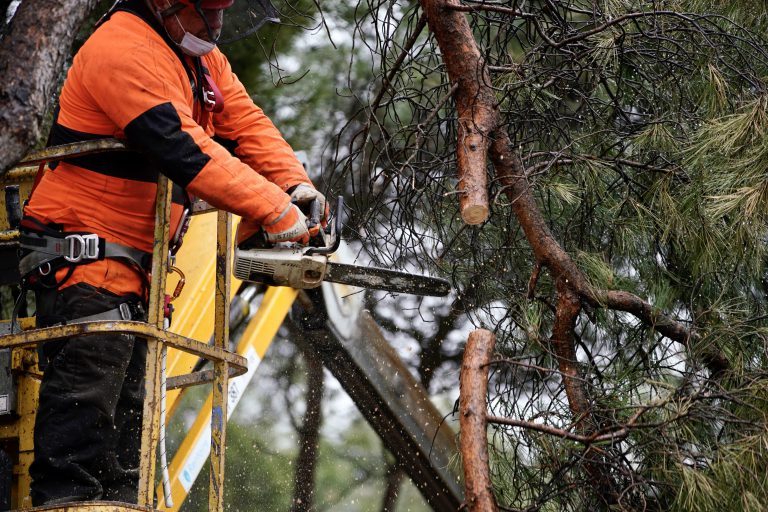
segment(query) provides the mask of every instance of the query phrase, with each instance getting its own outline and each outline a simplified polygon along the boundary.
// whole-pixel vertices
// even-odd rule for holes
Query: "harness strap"
[[[100,313],[74,319],[68,320],[66,324],[81,323],[95,321],[105,321],[134,320],[143,319],[145,311],[140,302],[125,302],[110,310]]]
[[[126,259],[134,263],[140,268],[146,268],[151,258],[151,254],[137,249],[113,242],[109,242],[95,234],[63,233],[59,236],[24,230],[20,236],[20,247],[31,251],[20,258],[19,267],[21,275],[25,276],[36,269],[61,257],[67,262],[75,264],[80,263],[86,263],[107,258]]]

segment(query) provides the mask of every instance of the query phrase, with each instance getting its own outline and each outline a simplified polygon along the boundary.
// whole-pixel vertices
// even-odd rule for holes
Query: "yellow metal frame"
[[[13,499],[18,509],[28,509],[30,505],[28,495],[29,485],[28,468],[32,458],[32,431],[37,403],[40,376],[35,367],[35,353],[31,348],[42,342],[76,336],[88,336],[102,333],[131,334],[146,338],[148,345],[146,373],[146,396],[144,406],[144,423],[142,429],[138,505],[96,502],[39,508],[35,510],[68,511],[99,511],[154,510],[155,457],[159,436],[161,355],[163,345],[175,349],[172,368],[188,370],[201,357],[214,363],[212,396],[209,401],[211,470],[210,474],[209,511],[223,511],[224,460],[228,403],[229,378],[244,374],[247,370],[247,358],[225,350],[228,345],[229,304],[233,295],[231,271],[232,216],[222,211],[217,214],[216,276],[214,308],[214,346],[164,329],[164,316],[166,281],[169,266],[168,249],[171,186],[167,178],[161,177],[158,182],[154,247],[147,322],[123,321],[100,321],[34,329],[29,319],[22,319],[23,332],[0,337],[0,347],[13,349],[13,369],[22,373],[18,383],[19,401],[17,409],[20,419],[15,424],[0,426],[0,435],[5,439],[17,437],[19,441],[19,460],[14,472],[17,476]],[[35,173],[28,169],[11,170],[2,181],[5,185],[13,180],[30,180]],[[18,230],[0,231],[0,242],[16,240]],[[291,296],[280,319],[274,327],[276,331],[296,293],[292,290],[285,297]],[[178,396],[176,391],[170,401],[174,405]],[[72,155],[77,153],[77,147],[67,149]],[[51,155],[43,155],[38,161],[45,161]],[[268,337],[267,346],[271,341],[274,332]],[[180,495],[179,504],[184,500]]]
[[[209,340],[214,332],[215,316],[214,311],[215,307],[216,267],[216,254],[213,244],[216,235],[217,215],[207,214],[193,217],[183,245],[176,256],[176,266],[184,270],[187,277],[187,282],[181,295],[173,304],[175,308],[171,331],[200,340]],[[199,359],[194,353],[172,349],[168,351],[167,364],[167,375],[172,376],[182,376],[190,373]],[[166,394],[166,408],[169,418],[173,415],[178,404],[178,396],[182,389],[169,389]],[[240,283],[237,279],[232,279],[229,297],[230,301],[235,295]]]

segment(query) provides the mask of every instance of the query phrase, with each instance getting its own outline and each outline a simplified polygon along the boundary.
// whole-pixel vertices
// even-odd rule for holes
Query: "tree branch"
[[[671,318],[636,295],[623,291],[598,291],[595,295],[596,300],[602,303],[604,307],[615,310],[629,312],[659,333],[690,348],[697,348],[694,343],[701,340],[699,335],[679,322]],[[701,354],[703,361],[714,377],[720,377],[730,366],[728,359],[715,347],[704,347]]]
[[[487,388],[489,369],[488,364],[494,351],[495,337],[490,331],[479,329],[470,333],[465,350],[460,375],[460,445],[463,462],[465,486],[465,503],[470,512],[490,512],[499,510],[493,494],[489,471],[489,461],[486,426]]]
[[[475,225],[485,222],[489,213],[486,166],[490,135],[497,126],[498,117],[488,69],[480,53],[465,15],[453,9],[459,4],[457,0],[421,0],[431,31],[436,37],[450,80],[458,85],[455,97],[458,119],[457,157],[459,201],[462,219],[468,224]]]
[[[591,306],[613,309],[629,312],[661,334],[688,346],[699,338],[683,324],[674,320],[638,297],[628,292],[594,290],[588,283],[584,275],[555,239],[548,227],[542,214],[536,203],[527,180],[527,175],[518,154],[511,150],[511,142],[506,132],[497,131],[490,150],[490,155],[494,168],[535,256],[537,263],[547,266],[555,279],[565,279],[565,283],[577,293],[581,299]],[[702,353],[703,361],[714,377],[720,376],[730,365],[726,357],[711,346]]]

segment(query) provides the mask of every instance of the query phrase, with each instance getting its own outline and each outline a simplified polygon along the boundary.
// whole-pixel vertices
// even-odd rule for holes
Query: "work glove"
[[[310,234],[307,225],[307,219],[304,213],[295,204],[291,203],[286,208],[273,223],[263,225],[262,229],[265,233],[267,241],[271,243],[284,242],[299,242],[306,245],[309,241]]]
[[[329,211],[325,196],[309,184],[302,183],[289,190],[291,201],[300,207],[302,207],[305,212],[314,200],[318,203],[313,210],[319,214],[319,218],[313,219],[309,219],[315,223],[309,230],[311,236],[315,236],[321,227],[327,226],[327,220],[329,215]],[[309,212],[311,216],[313,212]]]

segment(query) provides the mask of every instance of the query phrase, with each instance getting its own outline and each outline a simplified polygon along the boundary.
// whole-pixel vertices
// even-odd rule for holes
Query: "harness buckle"
[[[128,321],[142,320],[145,312],[143,305],[139,302],[126,302],[120,304],[117,308],[119,312],[122,319]]]
[[[77,263],[84,259],[98,259],[99,253],[99,236],[95,234],[87,234],[83,235],[77,234],[72,234],[64,237],[68,242],[65,247],[65,253],[63,256],[66,261],[73,263]]]
[[[133,314],[130,307],[128,303],[121,303],[118,307],[121,316],[123,320],[133,320]]]

